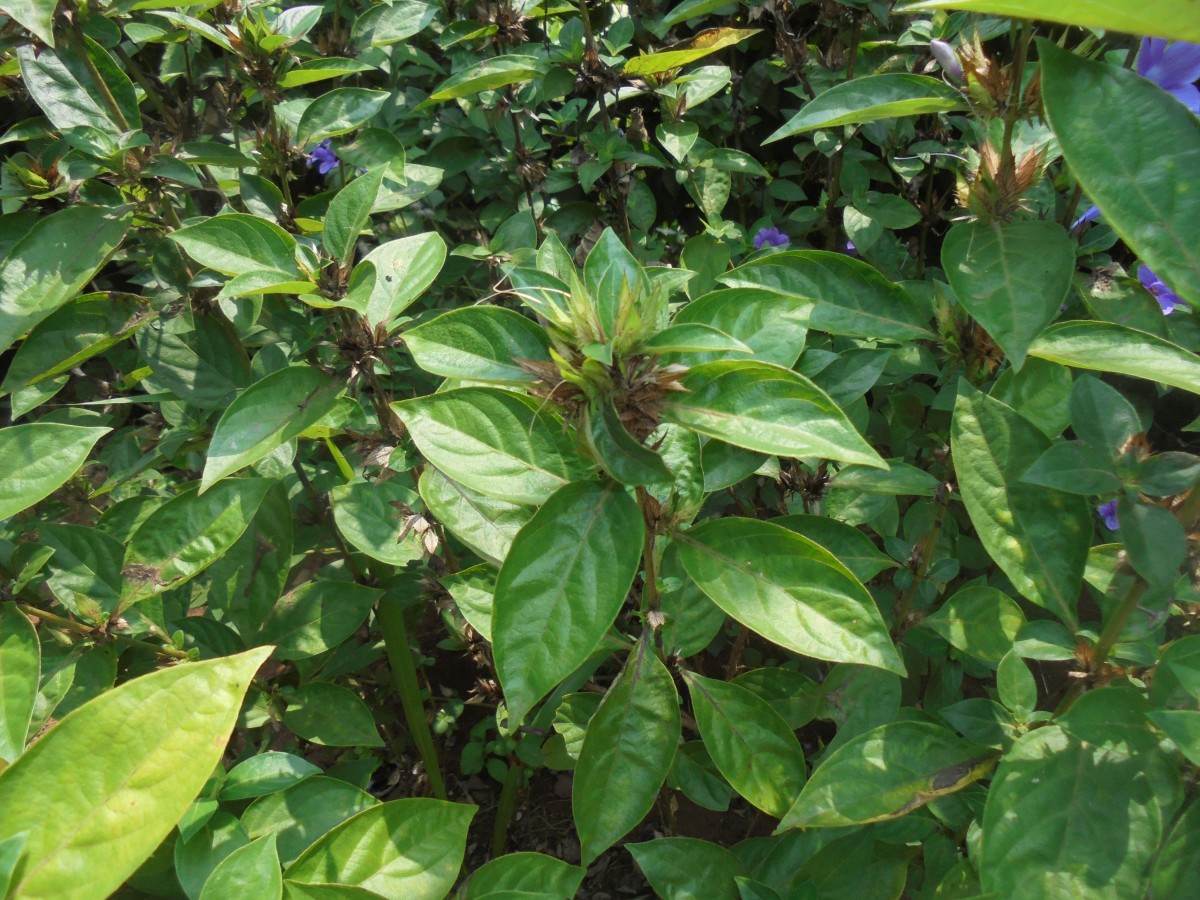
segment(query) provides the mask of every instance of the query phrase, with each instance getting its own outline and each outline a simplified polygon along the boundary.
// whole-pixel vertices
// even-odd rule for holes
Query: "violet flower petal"
[[[1070,225],[1070,230],[1074,230],[1082,224],[1099,218],[1101,214],[1099,209],[1096,205],[1092,205]]]
[[[1115,531],[1119,530],[1119,525],[1117,511],[1118,501],[1115,499],[1098,507],[1097,511],[1101,517],[1106,527],[1110,531]]]
[[[1179,306],[1185,305],[1183,300],[1162,281],[1148,266],[1141,265],[1138,272],[1138,280],[1155,298],[1159,303],[1164,315],[1170,315]]]

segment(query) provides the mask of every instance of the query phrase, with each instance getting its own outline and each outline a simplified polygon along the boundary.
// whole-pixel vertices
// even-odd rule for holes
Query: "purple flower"
[[[788,245],[790,241],[789,237],[781,232],[776,226],[760,228],[753,241],[755,249],[762,249],[766,244],[775,247],[782,247]]]
[[[1070,225],[1070,230],[1074,230],[1082,224],[1099,218],[1101,214],[1098,206],[1092,205]]]
[[[1139,267],[1138,280],[1158,301],[1162,309],[1163,315],[1170,315],[1176,307],[1185,305],[1183,300],[1173,291],[1147,266],[1143,264]]]
[[[853,241],[847,240],[845,243],[844,252],[848,255],[854,257],[860,257],[855,244]]]
[[[1098,507],[1097,511],[1101,517],[1106,527],[1110,531],[1117,531],[1119,527],[1117,512],[1118,501],[1115,499]]]
[[[930,42],[930,52],[947,75],[955,81],[962,81],[964,76],[962,65],[956,53],[951,45],[944,41],[935,39]]]
[[[307,167],[317,166],[319,174],[325,175],[341,163],[331,145],[331,139],[327,138],[319,143],[309,155]]]
[[[1200,113],[1200,92],[1194,83],[1200,76],[1200,45],[1184,42],[1169,43],[1164,38],[1143,38],[1136,66],[1138,74],[1152,81],[1174,96],[1194,113]]]

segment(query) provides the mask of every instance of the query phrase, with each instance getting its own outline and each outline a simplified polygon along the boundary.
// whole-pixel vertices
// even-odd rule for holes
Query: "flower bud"
[[[930,42],[930,52],[946,74],[956,81],[962,81],[964,76],[962,65],[953,47],[947,42],[935,39]]]

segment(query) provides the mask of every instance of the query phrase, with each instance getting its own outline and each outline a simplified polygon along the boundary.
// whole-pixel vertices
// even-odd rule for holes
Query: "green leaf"
[[[284,724],[300,737],[324,746],[367,747],[383,746],[371,711],[355,692],[332,682],[311,682],[298,689],[288,697],[288,706],[283,715]]]
[[[210,442],[200,487],[202,494],[222,479],[262,459],[321,419],[332,410],[346,385],[307,365],[286,367],[266,376],[243,391],[224,412],[217,423]]]
[[[198,900],[222,900],[233,897],[251,897],[264,900],[279,900],[284,892],[275,835],[268,835],[235,850],[217,865],[205,882]]]
[[[12,890],[16,895],[69,898],[105,895],[116,890],[159,845],[203,786],[222,755],[251,678],[270,653],[270,648],[259,648],[237,656],[174,667],[137,678],[101,695],[67,716],[0,774],[0,839],[28,831],[25,863]],[[92,765],[80,768],[80,759],[91,759]]]
[[[313,101],[305,110],[297,126],[296,143],[303,145],[350,132],[372,119],[392,95],[389,91],[350,87],[332,90]]]
[[[312,775],[320,774],[321,769],[304,759],[293,754],[276,751],[269,751],[250,757],[237,765],[227,774],[220,793],[220,799],[226,801],[250,799],[283,790]]]
[[[1075,267],[1074,243],[1064,228],[1050,221],[1022,221],[1010,223],[990,222],[961,223],[951,228],[942,245],[942,266],[959,302],[1007,354],[1017,369],[1022,366],[1028,348],[1043,330],[1058,314],[1072,283]]]
[[[1114,3],[1109,0],[1063,0],[1049,5],[1039,0],[918,0],[905,5],[899,12],[913,13],[931,9],[958,10],[1047,21],[1129,33],[1136,35],[1151,35],[1176,40],[1200,42],[1200,24],[1196,21],[1194,7],[1190,0],[1148,0],[1134,4]]]
[[[464,900],[516,900],[517,896],[524,900],[563,900],[576,897],[585,873],[583,869],[547,855],[533,852],[514,852],[492,859],[474,872],[467,883]]]
[[[22,78],[31,96],[58,131],[67,132],[73,129],[90,129],[99,134],[103,155],[114,153],[120,146],[119,138],[123,133],[140,129],[142,123],[132,83],[124,71],[101,46],[89,37],[83,36],[88,60],[81,59],[77,45],[59,51],[44,50],[36,56],[30,44],[17,49]],[[120,111],[118,118],[109,105],[110,97]]]
[[[1058,442],[1049,447],[1022,476],[1022,481],[1070,493],[1088,496],[1113,494],[1121,487],[1121,482],[1114,469],[1113,462],[1110,454],[1094,446],[1075,442]]]
[[[360,233],[368,222],[381,186],[385,168],[378,167],[373,171],[360,176],[341,189],[330,203],[324,221],[322,243],[332,258],[342,266],[353,262],[356,244]]]
[[[363,261],[374,265],[376,272],[375,285],[364,308],[358,309],[372,325],[389,325],[431,285],[445,262],[447,251],[445,243],[437,232],[413,235],[384,243],[367,254]]]
[[[1161,383],[1200,394],[1200,357],[1175,344],[1145,332],[1108,322],[1086,321],[1070,321],[1056,324],[1045,330],[1029,349],[1029,355],[1073,367],[1127,375]]]
[[[981,393],[962,380],[952,421],[952,452],[959,485],[967,511],[985,549],[1026,598],[1051,611],[1070,627],[1077,626],[1076,608],[1093,527],[1088,503],[1081,497],[1023,482],[1020,478],[1050,444],[1042,433],[1006,405]]]
[[[694,367],[679,381],[688,393],[672,395],[663,407],[663,419],[739,447],[763,453],[797,457],[813,456],[883,468],[888,467],[856,430],[846,416],[827,395],[805,377],[788,369],[750,361],[718,361]]]
[[[882,119],[962,110],[967,108],[965,100],[957,90],[938,79],[912,74],[894,72],[862,77],[836,85],[820,94],[808,103],[786,123],[764,140],[764,144],[810,130],[845,125],[858,125]]]
[[[739,29],[724,27],[705,29],[684,43],[680,49],[670,49],[635,57],[627,61],[622,72],[622,76],[641,76],[657,74],[681,67],[725,48],[736,44],[758,33],[761,29]]]
[[[155,318],[141,297],[114,293],[89,294],[59,308],[33,329],[19,346],[0,387],[0,396],[67,372],[72,368],[124,341]]]
[[[730,851],[718,845],[695,838],[683,837],[668,837],[648,842],[625,845],[658,895],[667,900],[738,900],[739,894],[734,880],[736,876],[747,874],[740,860]]]
[[[348,484],[338,485],[330,491],[335,523],[339,531],[351,546],[373,558],[391,565],[402,566],[411,561],[421,559],[424,554],[420,533],[404,524],[419,501],[416,493],[394,481],[372,483],[360,479]]]
[[[46,422],[0,428],[0,520],[7,519],[47,497],[70,479],[85,462],[97,441],[111,430]]]
[[[222,274],[233,276],[265,270],[290,274],[299,280],[299,274],[295,261],[296,240],[275,223],[252,215],[237,213],[231,213],[204,219],[197,223],[172,232],[168,237],[180,245],[195,261]]]
[[[386,897],[402,897],[406,900],[442,900],[454,885],[463,859],[468,827],[477,810],[475,806],[425,798],[408,798],[385,803],[367,810],[339,825],[307,850],[286,872],[288,880],[306,884],[338,884],[361,887]]]
[[[334,647],[351,636],[365,620],[375,602],[383,596],[382,590],[351,582],[313,579],[305,582],[281,598],[261,626],[258,639],[277,645],[276,656],[281,659],[303,659],[316,655]]]
[[[804,784],[807,771],[803,751],[788,724],[764,699],[742,686],[683,672],[692,701],[693,713],[705,746],[717,768],[735,790],[755,806],[773,817],[781,817],[795,800]]]
[[[459,610],[470,625],[490,643],[496,579],[499,571],[487,562],[439,577],[439,582],[450,594]]]
[[[670,122],[657,125],[655,135],[658,141],[678,163],[684,163],[688,153],[694,145],[699,135],[699,126],[693,122]]]
[[[126,210],[79,205],[72,205],[50,215],[39,217],[36,223],[18,239],[0,263],[0,352],[7,350],[22,334],[40,323],[84,288],[120,244],[130,223]]]
[[[616,480],[627,485],[645,485],[669,483],[673,478],[660,455],[638,441],[626,430],[611,400],[602,398],[586,409],[582,430],[589,447],[602,468]]]
[[[55,47],[55,40],[53,32],[53,20],[57,5],[57,0],[5,0],[4,10],[7,15],[50,47]]]
[[[420,493],[430,512],[460,540],[479,556],[499,566],[507,555],[513,541],[520,530],[533,515],[533,511],[529,506],[496,499],[471,490],[449,479],[438,469],[428,465],[422,473],[419,482]]]
[[[359,788],[339,779],[316,775],[277,793],[265,796],[254,802],[242,816],[242,822],[251,839],[268,834],[276,835],[281,860],[286,867],[315,841],[337,825],[364,810],[378,805],[378,800]]]
[[[912,338],[932,338],[936,336],[929,325],[930,314],[905,291],[882,276],[869,264],[839,253],[805,250],[775,253],[742,265],[719,277],[719,281],[735,288],[759,288],[815,303],[808,320],[809,328],[846,336],[883,339],[896,342]]]
[[[995,588],[983,585],[972,585],[958,590],[935,612],[921,620],[921,625],[937,632],[955,648],[974,657],[988,662],[999,663],[1012,648],[1017,635],[1026,622],[1025,615],[1015,601]]]
[[[1145,876],[1163,835],[1164,825],[1180,800],[1179,778],[1172,763],[1159,751],[1131,755],[1113,746],[1100,747],[1073,737],[1056,725],[1045,726],[1023,735],[1001,761],[988,792],[983,821],[980,874],[984,890],[1000,896],[1081,897],[1116,900],[1145,894]]]
[[[544,330],[527,317],[506,308],[490,306],[471,306],[453,310],[404,333],[404,342],[418,366],[436,375],[502,383],[523,383],[537,380],[537,376],[521,367],[515,360],[524,359],[550,363],[549,340]]]
[[[179,586],[212,564],[241,537],[273,483],[266,479],[237,479],[222,482],[202,496],[193,491],[183,492],[156,509],[140,526],[130,539],[125,558],[123,574],[127,585],[126,605]]]
[[[937,798],[959,790],[989,774],[997,754],[987,748],[962,740],[942,725],[930,722],[902,721],[877,727],[846,742],[825,757],[779,825],[777,832],[799,827],[805,828],[858,825],[901,817]]]
[[[372,6],[356,17],[352,32],[356,47],[379,47],[402,41],[423,31],[434,20],[439,8],[422,0],[397,0],[397,2]]]
[[[897,563],[877,548],[869,536],[859,529],[838,520],[816,515],[791,515],[770,520],[775,524],[791,530],[820,545],[834,555],[857,579],[865,584],[885,569],[897,567]]]
[[[1155,860],[1151,877],[1151,888],[1148,895],[1163,900],[1185,900],[1200,893],[1200,803],[1193,801],[1173,825],[1163,843],[1161,851]]]
[[[1073,385],[1069,402],[1071,423],[1077,437],[1096,448],[1105,451],[1105,457],[1110,461],[1116,459],[1129,439],[1143,432],[1143,426],[1137,411],[1122,393],[1094,376],[1085,375],[1078,378]]]
[[[359,61],[340,57],[308,60],[291,69],[278,79],[277,84],[280,89],[286,89],[353,74],[371,71],[374,67]]]
[[[853,466],[842,467],[829,484],[841,488],[850,488],[864,492],[904,496],[933,497],[939,484],[938,479],[923,470],[899,460],[888,460],[889,470]]]
[[[1012,650],[1005,654],[999,663],[997,671],[997,693],[1001,702],[1020,722],[1024,722],[1037,706],[1037,687],[1031,670],[1016,651]]]
[[[45,523],[39,527],[39,543],[55,551],[50,566],[54,573],[47,579],[47,585],[58,600],[86,621],[100,623],[119,606],[122,589],[121,571],[125,548],[121,542],[96,528]]]
[[[1121,537],[1131,566],[1149,585],[1170,590],[1178,577],[1187,552],[1188,540],[1182,524],[1171,512],[1164,508],[1130,500],[1127,495],[1119,497],[1118,516]]]
[[[642,345],[642,349],[648,352],[659,354],[671,352],[687,352],[752,353],[752,349],[741,341],[711,326],[698,323],[677,323],[657,333]]]
[[[1072,172],[1115,231],[1159,277],[1185,299],[1200,304],[1200,202],[1190,173],[1200,167],[1200,124],[1188,108],[1158,86],[1127,69],[1086,60],[1056,47],[1044,38],[1038,42],[1046,113]],[[1187,24],[1197,19],[1193,8],[1170,27],[1172,39],[1181,40]],[[1166,20],[1159,20],[1159,30],[1166,28]]]
[[[857,663],[903,673],[904,668],[873,599],[859,581],[828,551],[812,541],[777,524],[731,517],[709,521],[684,533],[675,534],[684,568],[700,587],[725,612],[769,640],[797,653],[825,660]]]
[[[675,325],[702,324],[709,326],[740,341],[754,353],[757,360],[790,368],[795,365],[804,346],[811,302],[805,299],[772,291],[748,288],[712,291],[690,302],[677,313],[673,321]],[[723,358],[724,353],[692,352],[683,355],[680,361],[691,366]]]
[[[588,723],[572,785],[572,809],[582,848],[582,862],[586,866],[636,826],[649,813],[672,764],[680,738],[680,717],[678,697],[671,675],[656,654],[651,633],[645,633]]]
[[[451,100],[531,80],[549,70],[546,61],[536,56],[511,54],[484,59],[457,73],[440,84],[429,97],[426,103],[433,103]]]
[[[4,603],[0,608],[0,764],[12,763],[24,750],[39,685],[41,666],[41,652],[36,630],[14,603]]]
[[[503,390],[490,388],[465,388],[392,404],[424,457],[449,477],[470,489],[503,501],[535,505],[543,502],[557,489],[588,474],[589,466],[579,455],[561,425],[535,401]]]
[[[236,392],[249,385],[252,379],[249,361],[235,329],[229,321],[220,316],[205,316],[194,319],[194,329],[185,334],[176,332],[174,324],[162,326],[162,320],[138,333],[138,348],[144,360],[153,368],[152,383],[160,385],[187,403],[205,409],[225,409],[232,401]]]
[[[506,696],[511,723],[519,723],[536,702],[591,656],[614,621],[639,569],[644,528],[641,510],[622,485],[584,482],[565,486],[554,493],[521,530],[501,568],[496,587],[493,629],[495,664]]]

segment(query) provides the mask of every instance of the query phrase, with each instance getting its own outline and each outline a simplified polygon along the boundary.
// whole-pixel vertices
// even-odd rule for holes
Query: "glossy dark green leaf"
[[[914,338],[931,338],[935,335],[929,325],[930,315],[903,289],[884,278],[869,264],[842,254],[823,251],[805,250],[778,253],[751,261],[720,277],[720,281],[734,288],[760,288],[815,303],[808,321],[809,328],[834,334],[899,341]]]
[[[781,817],[795,800],[804,784],[807,772],[803,751],[786,721],[761,697],[739,685],[685,673],[696,721],[706,748],[720,772],[738,792],[755,806],[774,817]]]
[[[183,832],[174,842],[173,855],[174,873],[185,895],[192,900],[198,900],[204,884],[211,873],[222,861],[238,849],[250,843],[250,838],[238,820],[224,810],[216,810],[198,830],[188,829],[188,838],[183,840]]]
[[[622,73],[627,76],[641,76],[669,71],[683,66],[725,48],[736,44],[758,33],[759,29],[738,29],[726,27],[719,27],[704,30],[687,41],[684,46],[634,57],[627,62]]]
[[[660,455],[635,439],[626,429],[611,401],[603,399],[586,409],[583,430],[590,449],[602,469],[616,480],[628,485],[641,485],[660,484],[671,481],[671,474]]]
[[[382,590],[351,582],[313,579],[305,582],[281,598],[261,626],[259,639],[277,645],[276,656],[281,659],[303,659],[331,649],[352,635],[364,621],[376,601],[384,595]]]
[[[384,167],[378,167],[373,171],[368,172],[355,179],[339,191],[330,204],[325,217],[322,244],[335,261],[344,266],[352,263],[359,234],[369,221],[382,182]]]
[[[942,246],[942,266],[959,302],[1007,354],[1016,368],[1020,369],[1030,344],[1057,315],[1071,285],[1075,267],[1074,244],[1066,230],[1056,223],[1045,221],[1021,221],[1009,223],[959,223],[948,232]]]
[[[702,807],[718,812],[724,812],[728,809],[734,792],[713,763],[702,741],[686,741],[679,747],[666,783],[669,787],[679,790],[693,802]]]
[[[39,217],[35,225],[20,237],[0,262],[0,352],[8,349],[21,335],[41,322],[83,289],[121,243],[131,220],[125,209],[113,209],[75,204],[50,215]]]
[[[673,761],[680,738],[680,717],[678,696],[671,675],[655,654],[652,637],[646,634],[631,653],[618,679],[614,682],[588,723],[572,785],[572,810],[582,847],[582,862],[587,865],[637,825],[649,813]]]
[[[0,608],[0,764],[12,763],[23,752],[39,687],[41,664],[40,644],[34,627],[14,603],[5,603]]]
[[[1163,900],[1184,900],[1200,892],[1200,805],[1193,801],[1172,826],[1154,863],[1149,896]]]
[[[288,706],[283,716],[284,724],[299,736],[314,743],[329,746],[384,746],[370,710],[357,694],[346,688],[330,682],[311,682],[296,690],[288,699]]]
[[[389,802],[369,809],[342,823],[312,846],[286,870],[287,879],[300,883],[325,884],[333,883],[361,887],[387,897],[403,897],[409,900],[442,900],[456,881],[464,853],[468,827],[477,810],[475,806],[426,798],[409,798]]]
[[[984,815],[980,873],[984,889],[1000,896],[1078,896],[1119,899],[1144,894],[1147,871],[1162,838],[1165,823],[1180,801],[1179,779],[1172,763],[1159,752],[1132,755],[1112,747],[1099,747],[1073,737],[1054,724],[1026,733],[1000,762],[988,793]]]
[[[223,481],[202,496],[193,491],[182,493],[156,509],[141,525],[131,538],[125,555],[123,575],[127,578],[125,604],[180,586],[217,560],[246,530],[272,484],[271,480],[254,478]]]
[[[1200,304],[1200,203],[1191,174],[1200,164],[1200,123],[1185,105],[1150,81],[1129,70],[1086,59],[1059,48],[1046,38],[1038,41],[1046,114],[1072,172],[1112,227],[1154,273],[1184,299]],[[1171,37],[1178,40],[1196,18],[1193,10],[1182,13],[1170,27]],[[1158,19],[1162,29],[1170,19]]]
[[[345,385],[310,366],[289,366],[264,377],[242,392],[225,411],[217,423],[210,441],[200,488],[202,494],[223,478],[264,458],[281,445],[296,437],[331,411]]]
[[[39,38],[42,42],[53,48],[55,44],[53,29],[53,21],[58,1],[50,2],[43,0],[6,0],[5,11],[16,22]]]
[[[390,95],[387,91],[355,87],[345,87],[334,89],[322,95],[307,106],[297,126],[296,142],[303,145],[349,132],[371,120],[383,107]]]
[[[953,111],[966,108],[965,100],[957,90],[938,79],[905,73],[891,73],[861,77],[836,85],[820,94],[804,106],[799,113],[765,139],[766,143],[818,128],[829,128],[840,125],[863,124],[880,119]]]
[[[738,890],[734,880],[736,876],[747,874],[739,859],[728,850],[718,845],[695,838],[683,837],[669,837],[643,843],[626,844],[627,848],[658,895],[666,900],[738,900]]]
[[[261,647],[238,656],[174,667],[136,678],[86,704],[61,721],[0,775],[0,840],[27,831],[26,861],[13,886],[14,894],[32,897],[80,897],[104,895],[116,890],[156,848],[196,796],[221,756],[250,680],[271,650]],[[96,765],[81,769],[79,759],[92,759]]]
[[[30,92],[31,99],[39,105],[55,128],[64,132],[79,128],[101,134],[100,147],[106,156],[122,146],[118,138],[122,133],[140,129],[142,124],[134,87],[128,76],[99,43],[84,35],[82,44],[76,43],[68,49],[35,51],[32,45],[21,46],[17,52],[22,78]],[[82,58],[81,49],[85,49],[88,59]]]
[[[1140,35],[1154,35],[1175,40],[1200,41],[1200,25],[1196,21],[1190,0],[1149,0],[1136,4],[1114,3],[1109,0],[1069,0],[1049,5],[1037,0],[919,0],[904,4],[903,13],[935,9],[957,10],[1048,21]]]
[[[942,725],[927,722],[903,721],[878,727],[843,744],[825,757],[779,825],[780,831],[798,827],[823,827],[856,825],[900,817],[940,796],[959,790],[989,773],[997,755],[988,748],[962,740]]]
[[[1036,708],[1038,696],[1036,682],[1028,666],[1016,651],[1009,651],[999,662],[997,670],[997,694],[1000,701],[1020,722],[1024,722]]]
[[[873,599],[859,581],[829,551],[801,535],[771,523],[731,517],[710,521],[676,536],[685,569],[707,595],[724,611],[762,636],[794,652],[827,660],[859,663],[902,673],[904,668]]]
[[[1181,523],[1169,510],[1146,503],[1133,502],[1123,494],[1118,503],[1119,533],[1132,568],[1152,586],[1168,587],[1174,584],[1187,553],[1187,536]]]
[[[221,316],[210,315],[194,319],[194,328],[184,331],[182,325],[175,322],[164,324],[161,319],[138,333],[137,343],[142,356],[152,369],[150,380],[153,385],[160,385],[186,403],[205,409],[226,409],[240,390],[250,385],[252,378],[249,360],[233,326]]]
[[[9,393],[64,373],[95,355],[102,353],[126,339],[154,318],[142,298],[114,293],[88,294],[60,308],[43,321],[21,342],[0,387],[0,394]]]
[[[204,884],[199,900],[223,900],[230,897],[252,897],[264,900],[279,900],[283,894],[282,874],[274,835],[267,835],[233,851],[215,867]]]
[[[871,493],[891,494],[895,495],[933,497],[939,483],[934,476],[923,470],[899,460],[888,460],[889,469],[885,470],[855,465],[843,467],[831,480],[831,486],[853,489]]]
[[[376,482],[357,480],[348,484],[339,485],[330,491],[335,523],[339,531],[351,546],[376,560],[401,567],[412,560],[421,559],[424,554],[420,533],[410,525],[405,526],[420,500],[415,492],[396,481]]]
[[[920,621],[922,625],[937,632],[958,650],[985,661],[997,663],[1011,650],[1017,635],[1026,622],[1025,615],[1015,601],[996,588],[982,585],[972,585],[958,590],[933,613]]]
[[[749,670],[738,675],[732,683],[744,688],[767,702],[771,707],[788,725],[790,729],[795,730],[810,722],[815,716],[821,702],[821,686],[803,673],[791,669],[768,667]]]
[[[722,354],[747,354],[753,352],[750,347],[739,340],[709,325],[691,322],[677,322],[656,334],[643,345],[644,350],[655,353],[682,352],[716,352]]]
[[[1029,355],[1053,361],[1068,366],[1132,376],[1158,382],[1200,394],[1200,358],[1181,347],[1148,333],[1107,322],[1070,321],[1057,324],[1047,329],[1029,349]]]
[[[437,87],[429,97],[429,103],[456,99],[514,84],[528,81],[544,73],[547,68],[546,61],[536,56],[514,54],[484,59],[449,78]]]
[[[448,312],[404,333],[405,345],[420,367],[437,375],[483,381],[518,383],[535,381],[538,377],[520,366],[516,360],[524,359],[550,363],[549,341],[543,329],[527,317],[506,308],[490,306],[469,306]]]
[[[97,441],[112,429],[45,422],[35,423],[0,428],[0,520],[13,516],[48,496],[69,480],[85,462]]]
[[[695,366],[680,380],[687,393],[673,394],[665,405],[662,418],[719,440],[757,452],[797,457],[813,456],[886,468],[886,464],[857,432],[843,411],[822,391],[808,379],[792,371],[758,362],[722,361]]]
[[[866,583],[885,569],[897,567],[897,563],[879,549],[865,532],[837,520],[822,516],[806,515],[790,515],[771,520],[775,524],[780,525],[803,536],[825,548],[850,570],[859,581]]]
[[[749,347],[757,360],[791,368],[796,362],[804,347],[811,302],[803,298],[768,290],[749,288],[732,288],[706,293],[684,306],[674,317],[674,324],[705,324],[733,337]],[[680,361],[691,366],[725,357],[725,353],[692,351],[680,355]]]
[[[532,852],[513,852],[493,859],[473,872],[465,888],[464,900],[514,900],[519,897],[529,900],[572,900],[577,894],[585,873],[581,868],[545,854]]]
[[[501,500],[476,492],[446,477],[439,469],[429,466],[422,472],[419,482],[420,493],[430,512],[455,536],[481,557],[497,565],[502,563],[519,531],[534,513],[530,506]]]
[[[233,213],[206,219],[173,232],[168,236],[197,262],[225,275],[235,276],[267,269],[277,272],[299,274],[295,261],[296,240],[274,222],[247,214]]]
[[[614,621],[640,565],[644,526],[639,506],[621,485],[585,482],[568,485],[555,492],[521,530],[501,568],[496,587],[493,629],[494,657],[513,723],[519,722],[534,704],[589,657]]]
[[[121,542],[97,529],[83,526],[46,523],[39,528],[39,544],[55,549],[49,568],[53,570],[46,584],[60,602],[87,621],[99,624],[118,607],[122,591],[121,571],[125,550]]]
[[[1070,627],[1076,624],[1076,606],[1093,529],[1090,510],[1084,498],[1020,481],[1022,475],[1049,446],[1046,437],[1012,409],[961,382],[952,425],[952,451],[960,489],[970,518],[985,549],[1026,598],[1048,609]]]
[[[464,388],[393,404],[425,458],[452,479],[473,490],[503,501],[535,505],[543,502],[556,490],[588,474],[588,464],[576,453],[570,438],[548,412],[540,411],[538,402],[498,388]]]

